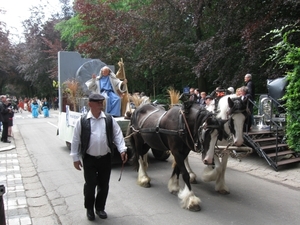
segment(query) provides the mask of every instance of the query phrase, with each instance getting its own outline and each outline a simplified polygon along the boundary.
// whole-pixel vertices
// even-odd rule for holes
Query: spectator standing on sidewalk
[[[11,109],[11,112],[9,114],[8,131],[8,137],[12,137],[12,128],[13,124],[14,110],[11,99],[9,98],[7,98],[7,107]]]
[[[9,119],[9,115],[11,111],[11,110],[6,104],[6,96],[4,95],[3,94],[0,98],[1,99],[0,103],[1,121],[2,119],[3,128],[1,141],[5,143],[10,143],[10,141],[8,139],[8,131]]]
[[[120,127],[113,117],[103,112],[103,102],[106,98],[99,94],[95,93],[90,95],[88,104],[90,108],[90,111],[79,119],[75,124],[74,133],[71,145],[71,152],[70,154],[73,158],[74,167],[79,171],[83,166],[85,183],[84,186],[84,205],[87,211],[86,214],[89,221],[95,220],[94,210],[101,219],[106,219],[107,215],[105,211],[105,205],[109,190],[109,183],[111,171],[111,154],[113,150],[112,141],[120,152],[123,163],[127,162],[127,148],[125,144],[123,135]],[[95,194],[95,189],[97,188],[96,197]],[[80,156],[83,159],[81,164]]]

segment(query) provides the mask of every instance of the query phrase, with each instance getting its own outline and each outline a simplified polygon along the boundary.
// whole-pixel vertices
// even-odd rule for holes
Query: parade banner
[[[70,110],[68,105],[66,105],[66,120],[67,126],[72,126],[74,127],[77,120],[81,117],[82,113],[71,111]]]

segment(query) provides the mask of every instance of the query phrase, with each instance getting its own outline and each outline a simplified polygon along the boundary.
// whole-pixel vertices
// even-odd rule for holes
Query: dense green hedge
[[[287,126],[286,130],[287,138],[287,142],[290,148],[300,153],[300,120],[299,122],[300,114],[300,47],[295,47],[286,55],[285,62],[290,65],[293,65],[294,69],[290,72],[288,72],[288,78],[289,84],[287,88],[287,91],[284,97],[286,99],[287,115]]]
[[[295,151],[300,152],[300,120],[299,122],[300,114],[300,45],[299,41],[300,35],[300,28],[294,25],[288,25],[290,26],[285,26],[280,29],[273,30],[264,37],[270,35],[272,40],[280,40],[271,48],[272,52],[270,56],[269,60],[276,61],[280,67],[286,68],[287,74],[287,78],[289,83],[286,89],[286,92],[283,98],[286,102],[285,106],[287,110],[287,123],[286,130],[287,142],[290,148]]]

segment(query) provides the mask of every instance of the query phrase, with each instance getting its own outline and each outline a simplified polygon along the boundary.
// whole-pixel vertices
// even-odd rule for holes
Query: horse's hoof
[[[170,192],[171,194],[175,195],[179,194],[177,193],[179,192],[174,190]]]
[[[151,186],[151,184],[150,183],[147,183],[140,185],[145,188],[150,188]]]
[[[191,182],[189,183],[193,184],[197,184],[198,183],[196,179],[194,179],[189,181]]]
[[[220,190],[217,192],[223,195],[227,195],[231,193],[230,192],[225,190]]]
[[[201,211],[201,209],[200,205],[194,205],[190,207],[189,206],[188,210],[194,212]]]
[[[142,187],[147,188],[151,187],[151,185],[148,181],[148,183],[139,183],[138,181],[138,184]]]

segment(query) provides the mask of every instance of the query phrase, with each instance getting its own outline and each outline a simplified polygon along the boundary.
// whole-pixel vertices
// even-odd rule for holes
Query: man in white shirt
[[[127,160],[127,147],[126,147],[121,129],[117,122],[110,115],[106,115],[103,111],[103,106],[104,96],[94,93],[89,96],[89,103],[90,111],[84,116],[77,121],[74,129],[74,133],[71,145],[71,152],[70,154],[73,158],[74,167],[78,170],[84,169],[84,177],[85,181],[84,188],[84,204],[87,211],[87,216],[88,220],[95,220],[94,207],[98,216],[103,219],[107,218],[106,212],[104,211],[109,189],[109,184],[111,169],[111,150],[112,152],[110,139],[115,144],[121,155],[122,162],[125,163]],[[106,123],[108,122],[108,116],[110,116],[112,121],[111,134],[107,129]],[[97,187],[97,192],[95,197],[95,190]],[[80,159],[80,158],[82,158],[82,164]]]

